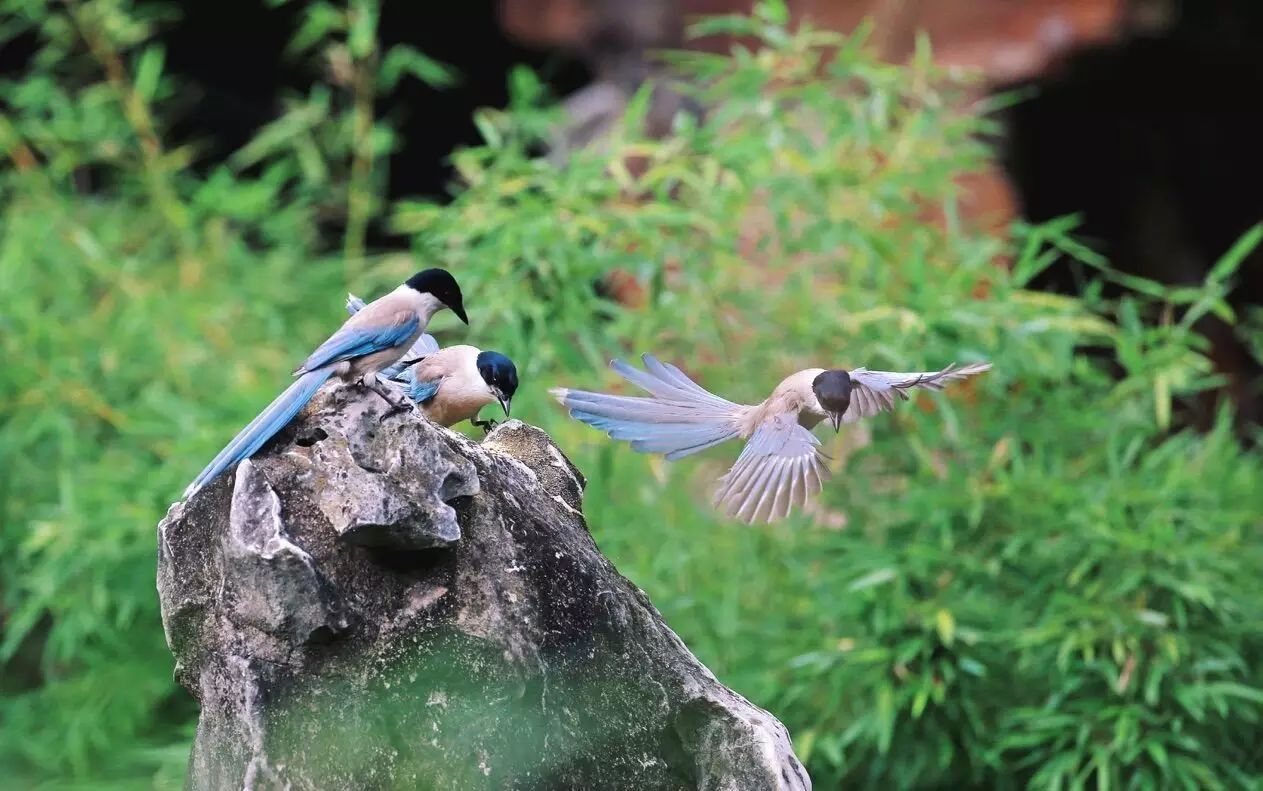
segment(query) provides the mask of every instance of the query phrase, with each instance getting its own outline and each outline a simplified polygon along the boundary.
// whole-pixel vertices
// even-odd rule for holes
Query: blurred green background
[[[523,382],[513,413],[548,430],[590,479],[584,507],[597,543],[719,678],[785,722],[818,787],[1246,788],[1263,781],[1262,455],[1224,407],[1207,432],[1180,428],[1180,400],[1218,384],[1195,326],[1206,315],[1236,320],[1224,298],[1258,228],[1225,253],[1203,283],[1172,287],[1118,272],[1073,236],[1073,219],[987,234],[959,218],[960,177],[983,166],[989,106],[960,107],[961,81],[938,70],[927,47],[906,66],[878,62],[864,38],[789,27],[781,4],[702,23],[699,32],[736,34],[744,44],[729,55],[673,55],[679,88],[709,109],[703,120],[679,115],[666,135],[643,134],[654,95],[644,89],[600,144],[546,158],[559,119],[554,99],[527,68],[510,73],[510,105],[477,114],[482,144],[452,154],[459,183],[446,201],[387,200],[383,172],[400,139],[374,109],[404,79],[446,86],[456,75],[416,50],[379,45],[376,0],[310,5],[290,55],[342,64],[222,161],[195,171],[196,148],[166,141],[181,90],[152,34],[170,8],[112,0],[65,4],[4,0],[0,36],[38,34],[36,69],[0,89],[0,546],[0,768],[16,787],[178,787],[197,709],[173,683],[154,590],[155,524],[201,466],[288,381],[288,371],[341,320],[344,291],[375,297],[421,266],[445,265],[460,279],[473,325],[467,330],[445,314],[432,325],[440,339],[502,350],[517,362]],[[743,527],[710,511],[710,490],[739,449],[730,446],[675,465],[637,454],[568,419],[546,394],[548,386],[621,387],[604,363],[649,351],[682,366],[707,387],[735,401],[755,402],[786,373],[816,365],[913,370],[991,359],[992,373],[825,439],[836,475],[815,507],[773,527]],[[1047,265],[1069,254],[1088,272],[1077,296],[1027,289]],[[371,241],[378,226],[408,244],[385,252]],[[636,295],[623,303],[607,296],[613,271]]]

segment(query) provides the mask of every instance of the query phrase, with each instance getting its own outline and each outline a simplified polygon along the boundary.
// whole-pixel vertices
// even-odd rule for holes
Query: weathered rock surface
[[[184,503],[174,505],[159,526],[158,584],[168,642],[176,658],[176,677],[202,704],[188,775],[190,789],[379,789],[808,789],[811,785],[779,721],[720,684],[690,653],[639,589],[620,576],[593,544],[581,512],[582,476],[542,431],[516,421],[501,425],[480,444],[407,414],[378,422],[384,406],[376,395],[332,384],[261,453]]]

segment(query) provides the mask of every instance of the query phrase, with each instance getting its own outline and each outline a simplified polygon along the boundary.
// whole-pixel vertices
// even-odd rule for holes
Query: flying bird
[[[185,498],[190,497],[231,466],[252,455],[303,408],[330,377],[337,376],[347,382],[357,382],[375,392],[392,405],[392,411],[411,408],[400,397],[394,398],[379,379],[379,373],[400,361],[421,335],[435,313],[447,307],[468,325],[460,289],[455,279],[446,270],[435,268],[418,272],[393,291],[365,306],[351,317],[294,371],[297,380],[268,406],[219,453],[185,490]]]
[[[507,417],[510,413],[511,401],[518,387],[518,377],[515,365],[506,355],[493,351],[484,351],[470,345],[459,345],[441,348],[433,336],[423,333],[398,363],[382,371],[382,375],[401,385],[406,395],[417,404],[424,417],[447,428],[466,419],[487,432],[494,424],[494,420],[477,420],[481,407],[498,402]],[[353,315],[365,306],[363,301],[353,295],[348,295],[346,309]]]
[[[721,479],[714,501],[727,515],[746,522],[777,521],[821,490],[829,475],[820,443],[810,430],[826,419],[835,429],[893,408],[896,398],[907,400],[909,389],[922,388],[939,391],[948,383],[990,370],[989,362],[958,367],[953,364],[937,372],[894,372],[811,368],[792,374],[779,383],[768,398],[758,405],[735,404],[702,388],[674,366],[644,354],[644,372],[617,359],[610,367],[627,381],[650,393],[650,397],[624,396],[558,388],[550,391],[574,418],[607,433],[613,439],[628,441],[637,452],[663,454],[672,461],[739,437],[747,442],[735,463]]]

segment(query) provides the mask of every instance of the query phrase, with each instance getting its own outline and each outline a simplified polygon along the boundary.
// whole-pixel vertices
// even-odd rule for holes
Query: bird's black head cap
[[[429,293],[439,300],[442,304],[452,310],[464,323],[469,324],[468,319],[464,309],[462,292],[454,277],[446,270],[439,268],[431,268],[419,272],[408,279],[405,284],[416,291],[422,293]]]
[[[476,364],[482,378],[497,395],[507,417],[510,407],[510,403],[518,387],[518,377],[515,365],[506,355],[493,351],[482,351],[477,355]]]
[[[822,407],[831,414],[835,428],[839,428],[842,416],[849,408],[852,388],[852,383],[849,374],[843,370],[828,370],[818,375],[813,381],[812,385],[814,394]]]

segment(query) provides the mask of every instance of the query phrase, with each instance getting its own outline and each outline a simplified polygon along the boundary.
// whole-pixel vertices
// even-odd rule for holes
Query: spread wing
[[[342,361],[352,359],[399,346],[410,339],[420,327],[419,317],[411,310],[400,310],[381,316],[373,316],[364,322],[360,319],[367,314],[362,312],[355,315],[310,355],[296,372],[312,371]]]
[[[798,424],[795,414],[780,414],[762,423],[751,436],[735,464],[722,479],[715,497],[716,504],[723,506],[726,514],[746,522],[778,520],[786,516],[793,507],[804,505],[808,497],[818,493],[830,474],[822,459],[828,458],[819,450],[820,442],[810,431]]]
[[[850,405],[843,417],[843,422],[850,423],[893,409],[896,397],[908,401],[908,390],[918,387],[941,392],[948,383],[985,372],[992,367],[989,362],[958,367],[953,364],[937,372],[895,372],[871,371],[862,367],[849,372],[852,384]]]

